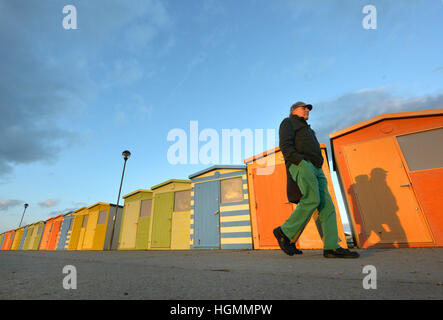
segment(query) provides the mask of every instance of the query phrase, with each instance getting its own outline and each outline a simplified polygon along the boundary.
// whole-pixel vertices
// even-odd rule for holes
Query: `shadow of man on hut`
[[[360,216],[362,217],[362,221],[356,221],[360,230],[364,233],[362,247],[367,246],[368,248],[375,247],[407,247],[407,238],[398,215],[399,208],[395,197],[392,191],[388,185],[386,179],[389,172],[381,168],[375,168],[370,171],[370,176],[366,175],[360,175],[355,178],[355,183],[349,188],[348,193],[353,200],[353,212],[360,212]]]

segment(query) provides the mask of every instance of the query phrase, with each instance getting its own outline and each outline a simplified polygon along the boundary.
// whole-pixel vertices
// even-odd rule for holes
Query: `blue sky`
[[[168,132],[176,127],[189,133],[190,120],[198,121],[199,129],[212,128],[221,135],[222,129],[277,129],[292,103],[300,100],[312,103],[314,108],[309,121],[323,143],[329,144],[328,137],[330,133],[383,113],[439,108],[443,107],[443,0],[413,1],[331,1],[277,0],[270,1],[196,0],[179,1],[65,0],[38,1],[34,0],[0,0],[0,189],[0,233],[18,227],[24,202],[30,203],[24,222],[30,223],[97,202],[116,202],[123,161],[120,153],[127,148],[133,156],[128,160],[122,194],[152,186],[172,178],[183,179],[209,165],[205,164],[170,165],[167,159],[168,148],[174,143],[167,141]],[[73,3],[77,10],[78,30],[64,30],[62,7]],[[363,29],[363,7],[369,3],[377,8],[377,30]]]

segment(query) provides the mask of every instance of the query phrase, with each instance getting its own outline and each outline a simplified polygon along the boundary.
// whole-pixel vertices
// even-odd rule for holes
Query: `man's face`
[[[292,109],[292,114],[300,117],[306,119],[304,120],[308,120],[309,116],[309,112],[310,112],[309,108],[305,107],[299,107],[293,110]]]

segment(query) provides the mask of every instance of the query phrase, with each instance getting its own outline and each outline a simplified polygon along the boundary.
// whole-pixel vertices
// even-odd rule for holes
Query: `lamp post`
[[[21,220],[20,221],[19,227],[20,229],[24,216],[26,210],[29,205],[30,204],[25,203],[24,205],[24,209]]]
[[[126,165],[126,161],[128,160],[131,155],[131,153],[127,150],[126,150],[122,152],[122,155],[124,159],[124,164],[122,174],[119,191],[118,194],[117,205],[116,203],[115,213],[113,217],[113,224],[109,246],[107,249],[110,250],[112,249],[113,238],[114,236],[115,222],[115,218],[116,220],[118,210],[119,202],[121,191],[124,175]]]

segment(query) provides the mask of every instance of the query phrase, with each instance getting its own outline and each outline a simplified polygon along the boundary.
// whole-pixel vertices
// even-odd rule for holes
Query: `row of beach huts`
[[[278,245],[271,230],[283,223],[297,205],[288,202],[286,194],[286,171],[283,157],[278,147],[244,160],[245,165],[216,165],[190,175],[187,180],[172,179],[153,186],[149,189],[140,189],[123,196],[124,206],[101,202],[0,234],[0,250],[179,250],[202,249],[277,249]],[[441,206],[443,190],[443,109],[386,114],[368,120],[331,134],[330,138],[333,167],[337,174],[353,235],[354,244],[360,248],[385,247],[430,247],[443,245],[443,216]],[[303,249],[322,249],[321,229],[316,212],[297,241],[297,247]],[[321,145],[324,161],[323,170],[328,181],[328,187],[336,209],[340,244],[344,249],[348,246],[331,177],[326,145]]]

